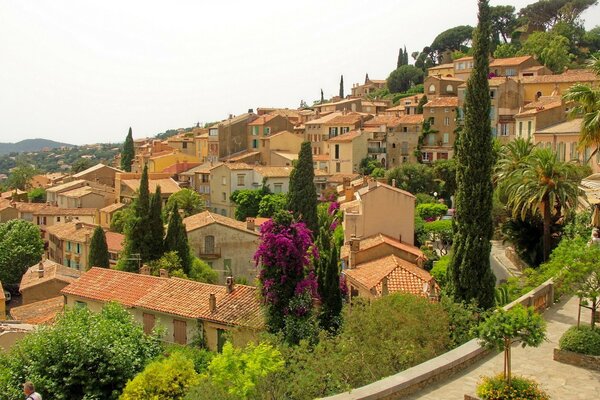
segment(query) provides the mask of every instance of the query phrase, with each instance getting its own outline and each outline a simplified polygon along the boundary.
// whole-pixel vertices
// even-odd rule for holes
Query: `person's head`
[[[28,381],[23,384],[23,391],[25,395],[29,395],[35,392],[34,384],[32,382]]]

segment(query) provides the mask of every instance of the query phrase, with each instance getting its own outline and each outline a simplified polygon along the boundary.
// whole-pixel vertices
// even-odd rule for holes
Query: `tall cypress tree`
[[[132,128],[130,127],[124,143],[123,148],[121,152],[121,169],[127,172],[131,172],[131,168],[135,155],[133,138],[132,137]]]
[[[315,236],[318,228],[317,217],[317,198],[316,189],[314,183],[314,172],[311,146],[310,142],[303,142],[299,153],[298,162],[291,172],[288,198],[287,209],[292,212],[297,219],[305,223]]]
[[[403,49],[401,48],[400,47],[397,62],[397,69],[401,67],[403,65],[404,61]]]
[[[156,190],[150,201],[150,208],[148,216],[148,244],[150,252],[150,259],[153,260],[159,259],[164,253],[164,226],[162,218],[162,199],[160,186],[157,186]]]
[[[344,86],[343,75],[341,75],[340,83],[339,96],[339,97],[343,99],[344,97]]]
[[[97,226],[94,231],[91,240],[89,253],[88,260],[88,268],[95,267],[109,268],[109,255],[107,243],[105,233],[103,229],[99,226]]]
[[[408,65],[408,60],[409,62],[408,56],[407,49],[406,51],[406,46],[404,46],[403,55],[403,65]]]
[[[143,171],[141,176],[138,196],[136,204],[136,214],[139,216],[147,216],[149,211],[150,202],[149,183],[148,173],[148,169],[147,165],[144,165]]]
[[[321,97],[320,104],[323,104],[324,102],[324,96],[323,89],[321,89]]]
[[[164,248],[166,252],[172,251],[176,251],[181,260],[183,272],[187,275],[189,274],[191,265],[190,252],[186,230],[178,210],[177,202],[174,202],[173,206],[170,211],[166,236],[164,242]]]
[[[490,266],[490,258],[492,232],[492,170],[494,161],[491,129],[489,117],[490,111],[490,103],[488,77],[491,21],[488,0],[479,0],[479,22],[473,38],[474,67],[468,80],[464,107],[465,111],[464,127],[455,145],[456,151],[456,181],[457,187],[455,198],[454,250],[448,271],[450,279],[451,289],[455,299],[459,301],[469,301],[475,298],[481,307],[490,308],[495,304],[494,294],[495,278]]]
[[[340,269],[338,259],[338,254],[339,250],[336,245],[332,245],[329,256],[327,258],[328,263],[323,283],[324,287],[320,294],[322,302],[322,306],[320,318],[320,323],[323,328],[333,333],[337,331],[341,324],[341,320],[340,315],[343,307],[342,300],[342,295],[340,287]]]

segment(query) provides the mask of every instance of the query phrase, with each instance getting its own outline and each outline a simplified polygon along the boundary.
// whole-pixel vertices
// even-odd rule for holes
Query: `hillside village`
[[[39,238],[23,240],[24,253],[38,253],[2,275],[4,302],[0,302],[0,348],[8,351],[40,328],[60,323],[64,310],[87,310],[100,315],[118,302],[148,338],[160,329],[162,343],[201,348],[213,355],[263,341],[265,332],[274,333],[273,303],[268,290],[280,277],[270,279],[269,264],[282,250],[302,271],[290,296],[306,303],[286,306],[283,320],[303,309],[338,310],[335,318],[319,316],[323,331],[338,332],[343,306],[373,304],[395,295],[411,298],[409,307],[430,319],[447,323],[445,298],[451,275],[446,273],[456,232],[458,140],[465,129],[468,81],[478,64],[476,52],[469,55],[448,52],[400,96],[390,96],[390,79],[371,79],[368,74],[344,96],[343,76],[339,95],[294,109],[266,105],[241,111],[216,123],[180,130],[170,137],[138,138],[131,127],[123,146],[100,146],[103,162],[82,162],[76,172],[69,165],[57,172],[30,170],[24,181],[0,194],[0,225],[18,223],[17,230],[39,229]],[[572,223],[565,210],[582,213],[600,212],[600,153],[595,142],[580,141],[587,124],[586,113],[572,114],[580,104],[569,95],[576,84],[600,88],[600,74],[592,68],[568,68],[555,72],[532,54],[490,58],[487,76],[490,130],[499,161],[517,146],[526,142],[530,153],[543,148],[554,154],[556,163],[573,164],[577,169],[576,195],[552,210],[553,248],[546,248],[546,218],[535,208],[525,213],[536,238],[537,253],[528,259],[530,247],[513,239],[505,246],[496,240],[491,248],[499,260],[494,266],[497,306],[507,306],[541,283],[542,272],[524,284],[523,270],[545,265]],[[438,343],[432,338],[423,353],[394,371],[383,370],[336,387],[340,393],[412,366],[474,339],[468,328]],[[494,207],[495,240],[509,237],[500,227],[518,219],[515,203],[502,199]],[[268,249],[270,235],[298,239],[291,248],[304,250],[298,261],[284,243]],[[318,339],[282,328],[280,339],[296,345]],[[314,203],[314,220],[293,201],[304,196]],[[482,315],[463,304],[468,321],[476,326]],[[553,299],[535,297],[537,311],[550,307]],[[496,187],[506,176],[498,165],[494,170]],[[586,242],[593,226],[600,227],[600,219],[584,226]],[[327,293],[337,293],[339,304],[332,302]],[[317,395],[334,394],[328,386]],[[18,174],[22,165],[9,172]]]

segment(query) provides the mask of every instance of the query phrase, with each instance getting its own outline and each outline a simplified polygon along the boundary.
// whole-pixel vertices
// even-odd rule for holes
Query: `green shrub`
[[[560,349],[583,354],[596,356],[600,356],[600,330],[596,329],[592,330],[590,326],[582,326],[578,327],[574,326],[567,330],[559,340],[559,345]]]
[[[211,361],[214,357],[215,353],[203,348],[186,345],[171,344],[167,346],[165,350],[165,354],[169,354],[178,353],[183,354],[187,358],[191,360],[194,364],[194,368],[197,373],[202,373],[206,371]]]
[[[451,259],[451,255],[446,255],[439,258],[433,265],[433,267],[430,272],[433,277],[435,278],[439,285],[443,288],[447,285],[447,269]]]
[[[510,385],[507,384],[502,374],[492,377],[483,377],[476,390],[477,395],[484,400],[548,400],[549,396],[544,391],[540,389],[538,384],[534,381],[523,377],[514,376]]]
[[[426,193],[418,193],[414,196],[416,196],[416,205],[431,203],[436,203],[436,199],[432,196]]]
[[[171,399],[182,399],[185,395],[190,387],[199,383],[200,378],[195,370],[193,361],[181,352],[175,352],[167,358],[158,360],[148,364],[146,368],[132,380],[128,382],[119,400]]]
[[[417,205],[416,209],[416,213],[423,219],[428,220],[435,219],[442,216],[446,214],[449,208],[444,204],[438,203],[426,203]]]

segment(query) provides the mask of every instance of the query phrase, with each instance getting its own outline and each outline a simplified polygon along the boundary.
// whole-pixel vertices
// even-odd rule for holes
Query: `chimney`
[[[149,266],[145,265],[143,265],[140,269],[139,271],[140,275],[150,275],[150,270]]]
[[[159,276],[162,278],[169,278],[169,274],[167,270],[165,269],[160,269],[159,272]]]
[[[384,277],[381,282],[382,284],[382,296],[385,296],[389,294],[388,282],[388,278],[386,277]]]
[[[44,277],[44,265],[42,261],[38,263],[38,271],[37,269],[38,274],[38,278],[40,278],[40,279]]]
[[[209,296],[209,310],[211,313],[216,311],[216,295],[213,293],[212,292]]]
[[[371,190],[375,188],[376,188],[377,184],[377,183],[374,179],[370,179],[368,182],[368,189]]]
[[[348,186],[344,188],[345,202],[353,201],[354,197],[354,187],[351,185]]]
[[[232,293],[234,289],[234,280],[232,276],[228,276],[226,279],[227,294],[228,293]]]
[[[356,265],[356,258],[359,251],[360,245],[360,240],[354,235],[352,235],[349,242],[350,246],[350,250],[348,262],[348,267],[349,269],[353,269]]]
[[[248,114],[253,114],[254,112],[252,108],[248,109]]]
[[[78,230],[82,228],[83,227],[83,223],[81,222],[77,222],[75,225],[76,229]]]
[[[343,180],[343,187],[344,189],[351,185],[351,179],[348,177],[344,177]]]
[[[254,231],[256,226],[255,225],[255,218],[249,217],[247,217],[246,220],[246,228],[249,230]]]

